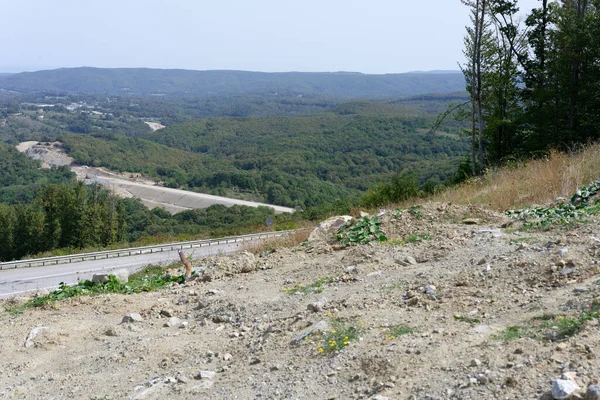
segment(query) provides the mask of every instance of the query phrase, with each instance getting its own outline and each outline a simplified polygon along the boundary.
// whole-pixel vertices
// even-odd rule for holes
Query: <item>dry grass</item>
[[[256,255],[263,253],[268,253],[277,248],[288,247],[294,247],[307,240],[312,229],[305,228],[305,229],[296,231],[284,237],[265,240],[258,243],[249,243],[245,250]]]
[[[542,205],[551,203],[557,197],[570,198],[578,188],[600,178],[600,144],[594,144],[569,154],[557,152],[552,152],[548,157],[523,163],[513,166],[490,170],[485,176],[472,180],[453,188],[444,191],[426,200],[430,201],[449,202],[459,204],[470,204],[477,205],[497,211],[503,211],[513,208],[519,208],[534,204]]]

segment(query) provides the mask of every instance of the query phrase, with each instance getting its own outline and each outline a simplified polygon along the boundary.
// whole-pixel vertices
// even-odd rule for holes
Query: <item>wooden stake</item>
[[[186,279],[189,279],[191,276],[192,267],[191,263],[187,260],[183,250],[180,249],[178,252],[181,260],[185,266],[186,270],[185,271],[185,275]]]

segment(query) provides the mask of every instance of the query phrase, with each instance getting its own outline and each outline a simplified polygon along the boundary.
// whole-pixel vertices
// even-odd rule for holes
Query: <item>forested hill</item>
[[[464,76],[458,72],[441,72],[433,73],[421,72],[375,75],[348,72],[312,73],[297,72],[271,73],[239,71],[210,71],[147,69],[143,68],[109,69],[83,67],[81,68],[70,68],[13,74],[0,79],[0,89],[11,90],[25,93],[38,92],[113,95],[132,95],[139,96],[158,95],[197,96],[201,97],[246,94],[256,94],[315,95],[342,98],[379,98],[400,97],[426,93],[451,93],[465,90]]]

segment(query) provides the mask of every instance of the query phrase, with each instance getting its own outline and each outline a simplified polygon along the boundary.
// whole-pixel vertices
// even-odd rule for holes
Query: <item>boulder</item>
[[[308,238],[308,241],[329,241],[332,235],[336,233],[339,229],[341,227],[348,222],[353,220],[353,217],[346,215],[342,216],[335,216],[328,219],[320,223],[311,233]]]

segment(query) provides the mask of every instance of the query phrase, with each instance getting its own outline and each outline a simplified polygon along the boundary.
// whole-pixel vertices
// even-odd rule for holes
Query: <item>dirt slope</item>
[[[571,338],[561,338],[561,322],[575,319],[600,293],[597,261],[600,255],[599,230],[595,222],[569,230],[528,233],[500,227],[505,217],[479,209],[440,204],[422,206],[422,215],[388,213],[382,217],[384,229],[390,238],[406,238],[408,234],[430,234],[432,239],[398,246],[399,240],[345,248],[322,242],[281,249],[256,258],[254,272],[236,273],[250,256],[218,257],[196,262],[196,266],[216,265],[211,282],[194,281],[162,292],[132,296],[110,295],[69,300],[47,310],[29,310],[17,317],[0,310],[0,398],[39,399],[253,399],[535,399],[548,398],[554,380],[564,372],[574,372],[583,390],[600,379],[600,331],[596,320],[585,321],[580,332]],[[342,351],[328,351],[329,343],[318,329],[305,339],[293,341],[315,323],[328,335],[352,327],[357,329],[359,340],[348,339]],[[166,327],[170,314],[187,323],[185,328]],[[50,328],[42,331],[25,347],[25,339],[36,325]],[[142,322],[121,323],[124,314],[140,313]],[[306,287],[322,278],[322,293],[311,293]],[[479,218],[479,225],[461,224],[464,217]],[[507,340],[510,332],[530,336]],[[564,315],[548,323],[551,314]]]

